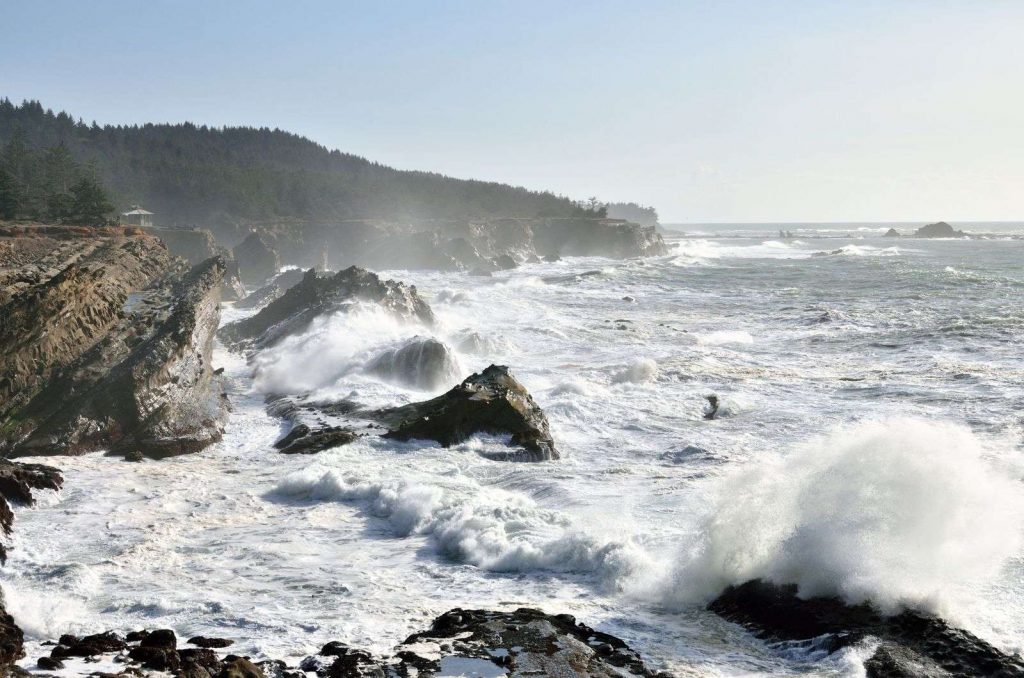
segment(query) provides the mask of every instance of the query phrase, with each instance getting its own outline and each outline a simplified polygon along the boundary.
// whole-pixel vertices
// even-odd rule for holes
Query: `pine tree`
[[[21,192],[17,182],[11,174],[7,172],[5,168],[0,167],[0,219],[4,219],[8,220],[17,218],[21,207]]]
[[[108,216],[114,209],[106,193],[100,184],[92,176],[84,176],[70,188],[71,198],[69,220],[74,222],[92,226],[100,226],[106,224]]]

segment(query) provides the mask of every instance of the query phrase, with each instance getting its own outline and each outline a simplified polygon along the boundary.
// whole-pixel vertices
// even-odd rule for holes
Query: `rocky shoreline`
[[[277,272],[299,249],[281,258],[272,246],[287,247],[271,233],[250,237],[231,259],[218,250],[192,264],[174,255],[154,234],[130,228],[84,229],[69,228],[0,229],[0,299],[5,320],[0,335],[0,527],[9,536],[16,506],[32,504],[35,490],[60,490],[64,479],[56,467],[10,461],[15,457],[74,455],[102,450],[132,460],[197,453],[221,438],[230,408],[220,373],[210,362],[215,337],[233,350],[253,355],[305,330],[318,318],[366,303],[429,329],[436,321],[434,312],[413,287],[352,265],[340,271]],[[17,661],[35,670],[134,676],[173,674],[190,678],[320,677],[469,675],[490,676],[661,676],[622,640],[577,623],[573,617],[536,610],[449,610],[382,657],[330,640],[319,653],[289,664],[231,654],[231,639],[193,638],[182,648],[172,629],[118,631],[53,639],[49,655],[26,659],[23,632],[0,605],[0,675],[24,674]],[[887,617],[868,605],[851,606],[833,598],[801,599],[794,588],[755,581],[726,589],[708,609],[772,643],[803,643],[829,654],[856,645],[874,648],[865,666],[868,676],[1024,675],[1024,663],[936,617],[911,610]],[[507,436],[508,450],[499,460],[548,463],[560,457],[545,412],[506,366],[492,365],[430,400],[374,409],[346,400],[314,403],[300,393],[270,397],[266,408],[287,427],[274,447],[283,454],[311,454],[349,443],[363,435],[432,440],[447,448],[480,433]],[[499,230],[477,229],[463,242],[434,233],[423,251],[443,266],[486,273],[539,255],[553,257],[577,251],[573,225],[511,220]],[[446,384],[448,349],[439,341],[419,338],[377,357],[369,366],[382,377],[414,383]],[[236,272],[253,284],[268,282],[245,305],[260,309],[244,320],[220,326],[220,303]],[[604,224],[611,236],[600,246],[625,256],[659,252],[658,241],[621,224]],[[215,246],[202,235],[183,239],[197,259]]]

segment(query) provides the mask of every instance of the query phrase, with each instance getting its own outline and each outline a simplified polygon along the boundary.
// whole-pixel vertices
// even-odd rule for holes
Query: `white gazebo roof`
[[[137,208],[127,212],[121,214],[123,216],[140,215],[153,215],[154,213],[148,211],[140,208]]]

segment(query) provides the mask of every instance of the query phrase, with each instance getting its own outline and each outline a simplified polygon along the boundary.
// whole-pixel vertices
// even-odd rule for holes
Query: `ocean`
[[[66,487],[19,511],[2,583],[12,613],[30,640],[27,667],[42,653],[39,643],[63,633],[172,627],[183,637],[200,634],[236,639],[235,652],[295,661],[332,639],[384,653],[451,607],[532,608],[571,615],[632,644],[653,665],[684,676],[861,675],[869,647],[826,655],[804,645],[767,644],[704,609],[725,586],[757,577],[798,584],[803,595],[836,595],[893,610],[907,604],[935,611],[1009,652],[1024,650],[1024,353],[1024,224],[956,224],[985,237],[941,240],[881,237],[891,227],[909,234],[916,224],[671,225],[668,256],[620,261],[585,257],[524,266],[487,278],[423,271],[382,271],[382,275],[415,284],[441,321],[434,329],[399,322],[370,307],[323,320],[249,362],[218,347],[215,361],[228,374],[233,410],[224,441],[197,455],[134,464],[97,455],[36,460],[62,468]],[[445,369],[449,386],[492,363],[507,365],[547,413],[561,460],[530,464],[490,460],[506,441],[485,436],[446,450],[432,443],[367,439],[313,456],[278,454],[271,446],[283,429],[263,408],[268,393],[305,393],[381,406],[421,400],[446,390],[418,391],[375,378],[364,369],[375,357],[415,336],[433,336],[451,346],[457,359]],[[704,418],[712,394],[719,402],[716,419]],[[245,316],[227,305],[224,322]]]

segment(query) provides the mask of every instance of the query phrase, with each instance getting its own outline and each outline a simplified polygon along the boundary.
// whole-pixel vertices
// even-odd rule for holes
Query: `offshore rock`
[[[433,338],[416,337],[404,345],[398,348],[386,351],[372,359],[365,369],[368,372],[389,381],[421,390],[434,390],[450,383],[461,376],[461,366],[453,350],[445,343]]]
[[[346,427],[326,426],[312,429],[306,424],[298,423],[283,437],[274,443],[274,447],[284,454],[315,454],[325,450],[345,445],[355,441],[359,436]]]
[[[306,330],[315,318],[337,312],[345,312],[360,302],[375,303],[401,318],[419,321],[426,325],[433,325],[435,318],[429,306],[418,294],[415,287],[391,280],[382,280],[376,274],[354,266],[332,275],[319,275],[312,269],[306,272],[301,281],[253,316],[226,326],[219,331],[218,336],[227,346],[237,349],[252,345],[257,348],[273,345],[286,337]]]
[[[7,675],[15,662],[25,656],[24,643],[24,634],[13,618],[6,610],[6,601],[1,590],[0,593],[0,675]]]
[[[47,381],[5,424],[2,446],[9,456],[77,454],[103,449],[128,456],[144,455],[156,458],[199,451],[220,438],[227,405],[220,378],[211,366],[213,336],[219,321],[219,291],[226,265],[222,258],[214,257],[194,267],[179,279],[181,268],[171,268],[162,279],[125,301],[118,318],[88,349]]]
[[[378,411],[374,416],[390,428],[385,437],[402,440],[419,439],[434,440],[447,447],[463,442],[475,434],[484,433],[499,435],[511,434],[510,444],[523,448],[502,458],[517,461],[540,461],[558,458],[546,416],[521,383],[516,380],[505,366],[492,365],[480,373],[474,374],[446,393],[430,400]]]
[[[276,274],[281,265],[281,261],[277,253],[260,234],[253,232],[241,243],[232,250],[234,258],[238,265],[239,273],[243,282],[247,284],[260,284],[272,277]]]
[[[868,604],[848,605],[837,598],[800,599],[794,585],[775,585],[757,579],[741,585],[727,588],[708,608],[722,617],[751,629],[760,638],[776,641],[822,640],[824,649],[830,652],[858,643],[870,637],[881,641],[877,651],[865,664],[869,678],[896,676],[930,677],[938,675],[975,676],[987,675],[1024,676],[1024,664],[1019,657],[1007,655],[968,632],[951,626],[936,616],[908,609],[894,616],[884,616]]]
[[[914,237],[923,238],[955,238],[967,236],[965,232],[954,229],[952,226],[945,222],[936,222],[938,223],[929,224],[918,229],[914,232]]]

